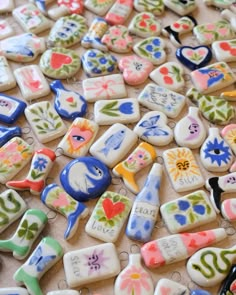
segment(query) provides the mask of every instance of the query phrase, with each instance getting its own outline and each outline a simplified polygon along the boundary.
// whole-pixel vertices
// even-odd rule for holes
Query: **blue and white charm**
[[[21,114],[23,114],[24,110],[26,107],[27,106],[25,102],[16,98],[0,93],[0,121],[7,124],[14,124]]]
[[[11,127],[6,127],[2,125],[0,125],[0,147],[2,146],[10,140],[11,138],[16,137],[20,137],[22,133],[21,130],[21,128],[17,126]]]
[[[8,287],[6,288],[0,288],[0,295],[10,295],[8,294],[13,295],[11,294],[18,295],[27,295],[29,294],[27,290],[25,288],[17,287]]]

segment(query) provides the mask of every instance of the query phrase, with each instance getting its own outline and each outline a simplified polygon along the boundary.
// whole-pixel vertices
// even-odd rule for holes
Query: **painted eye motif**
[[[58,32],[59,37],[63,38],[67,38],[67,35],[66,34],[62,32]]]
[[[77,26],[73,23],[69,22],[67,24],[71,27],[73,28]]]
[[[82,142],[86,141],[85,140],[85,138],[79,135],[73,135],[72,138],[77,141]]]

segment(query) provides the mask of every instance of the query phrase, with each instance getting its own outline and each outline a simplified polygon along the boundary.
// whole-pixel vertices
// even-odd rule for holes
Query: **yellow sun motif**
[[[224,138],[233,150],[236,149],[236,128],[229,130],[225,136],[224,137]]]

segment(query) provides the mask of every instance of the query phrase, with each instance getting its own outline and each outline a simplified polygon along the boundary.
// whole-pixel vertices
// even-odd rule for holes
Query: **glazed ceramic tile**
[[[76,118],[68,129],[67,133],[65,135],[58,145],[58,148],[61,149],[63,154],[73,158],[76,158],[80,156],[85,156],[87,153],[95,138],[98,131],[98,125],[93,121],[83,118]]]
[[[184,148],[174,148],[163,151],[163,155],[164,163],[173,187],[177,192],[184,192],[189,190],[193,190],[202,187],[204,184],[204,180],[199,167],[197,163],[191,150],[188,148],[182,147]]]
[[[235,221],[236,219],[236,202],[235,198],[231,198],[233,199],[228,199],[224,200],[221,204],[221,213],[224,219],[231,221]]]
[[[15,87],[16,85],[16,81],[14,77],[11,69],[9,64],[8,64],[7,60],[4,56],[0,56],[0,91],[6,91]]]
[[[29,33],[24,33],[26,34],[22,34],[2,40],[0,43],[0,48],[1,54],[3,54],[7,59],[18,62],[30,62],[36,59],[39,54],[43,53],[46,49],[45,42],[44,38],[40,38],[33,34]]]
[[[67,227],[64,233],[64,239],[68,240],[73,237],[76,233],[79,225],[80,219],[84,219],[89,213],[88,208],[82,203],[75,200],[69,195],[59,186],[56,184],[51,184],[46,186],[41,195],[41,201],[48,207],[53,210],[58,212],[67,218]]]
[[[161,278],[157,283],[155,290],[154,295],[162,295],[169,294],[167,295],[182,294],[188,294],[188,292],[189,292],[187,287],[181,284],[171,280],[165,278]],[[167,292],[169,293],[166,293]]]
[[[84,4],[86,8],[95,14],[101,16],[105,15],[107,12],[111,7],[114,4],[115,0],[107,0],[103,1],[97,0],[86,0]]]
[[[159,0],[151,1],[148,2],[144,0],[134,0],[134,7],[137,11],[142,12],[150,12],[154,14],[155,15],[161,15],[163,14],[165,9],[164,5],[163,0]]]
[[[177,117],[183,108],[185,104],[186,98],[182,95],[167,89],[167,88],[153,84],[149,83],[151,84],[146,85],[145,87],[138,97],[138,102],[151,110],[164,112],[163,113],[166,115],[171,118],[173,118]]]
[[[71,288],[87,284],[92,282],[93,283],[97,281],[103,281],[106,279],[111,278],[117,275],[120,271],[120,264],[116,249],[113,243],[104,243],[96,246],[68,252],[65,254],[63,259],[66,278],[67,283]]]
[[[202,119],[199,114],[199,109],[196,107],[191,107],[190,105],[189,110],[187,116],[184,117],[179,121],[177,123],[174,130],[175,140],[178,145],[183,147],[187,147],[191,149],[200,148],[207,135],[206,128],[203,123]]]
[[[83,14],[84,10],[84,4],[82,0],[57,0],[58,7],[49,9],[48,12],[49,17],[53,19],[53,20],[57,20],[61,17],[72,14]]]
[[[109,50],[119,53],[126,53],[131,51],[133,46],[133,39],[129,34],[127,27],[126,27],[122,25],[117,25],[110,27],[103,36],[101,40],[101,42],[105,44]]]
[[[10,140],[11,138],[16,137],[21,137],[22,133],[21,128],[17,126],[11,127],[6,127],[2,125],[0,125],[0,147],[2,146]]]
[[[104,242],[116,242],[125,223],[131,209],[132,205],[132,200],[127,197],[115,192],[106,191],[99,199],[85,227],[85,230],[87,234],[100,240]]]
[[[234,154],[236,155],[236,124],[230,124],[226,126],[220,131],[220,133],[223,138],[227,143],[230,147]]]
[[[83,68],[85,72],[88,77],[94,77],[98,76],[109,75],[114,73],[117,72],[117,58],[109,53],[104,53],[101,51],[97,49],[91,49],[89,50],[88,50],[83,54],[82,59]]]
[[[14,72],[15,77],[18,85],[21,91],[22,96],[25,100],[29,101],[46,96],[50,93],[50,89],[47,81],[41,71],[38,65],[30,65],[26,66],[16,69]]]
[[[0,121],[7,124],[11,124],[15,123],[18,118],[23,114],[24,110],[26,107],[27,106],[25,102],[16,98],[2,94],[0,94]]]
[[[1,193],[0,196],[1,207],[0,212],[1,216],[0,233],[1,233],[20,217],[26,210],[27,206],[25,202],[17,192],[11,189],[8,189]]]
[[[70,90],[66,89],[63,85],[60,80],[54,80],[50,85],[51,90],[56,94],[55,100],[54,101],[54,105],[56,110],[60,116],[66,119],[71,120],[75,119],[75,118],[84,116],[86,114],[87,108],[87,104],[83,96],[81,95],[77,92]]]
[[[13,10],[15,6],[13,0],[3,0],[5,1],[1,1],[0,6],[0,13],[12,12],[12,10]]]
[[[0,288],[0,294],[3,295],[15,294],[18,295],[27,295],[29,294],[25,288],[17,287],[11,287],[7,288]]]
[[[33,155],[33,148],[22,139],[18,137],[15,137],[10,140],[4,145],[0,148],[0,158],[2,159],[0,163],[0,183],[4,184],[9,180],[13,178],[14,176],[18,174],[18,172],[22,170],[30,160]]]
[[[79,42],[87,30],[86,19],[80,15],[72,14],[73,15],[62,17],[56,21],[49,34],[48,39],[48,44],[52,47],[62,47],[66,48],[71,46]]]
[[[160,38],[156,37],[149,37],[139,42],[134,45],[133,49],[136,54],[142,58],[146,59],[153,63],[154,65],[158,65],[162,63],[166,60],[166,54],[164,50],[165,46],[166,46],[164,41]]]
[[[173,132],[169,126],[167,124],[167,119],[166,115],[162,112],[156,111],[153,111],[146,113],[136,125],[134,128],[134,132],[143,140],[147,142],[156,146],[161,146],[168,145],[173,139]]]
[[[65,134],[66,130],[66,127],[62,120],[57,113],[50,103],[51,102],[45,101],[40,102],[32,104],[25,109],[25,116],[29,123],[37,138],[41,143],[45,143],[53,140]]]
[[[133,1],[131,0],[116,0],[112,7],[110,8],[105,17],[106,20],[109,24],[114,25],[120,25],[124,24],[127,19],[131,13],[133,9]]]
[[[222,294],[223,295],[228,293],[228,294],[232,293],[231,294],[235,293],[236,288],[235,283],[236,285],[236,278],[235,274],[236,270],[235,264],[233,264],[229,272],[220,289],[220,294]]]
[[[63,169],[60,174],[60,180],[63,187],[67,193],[75,199],[81,202],[96,198],[100,196],[104,193],[111,182],[111,177],[110,172],[107,166],[102,162],[96,158],[92,157],[88,157],[79,157],[73,160],[66,165]]]
[[[79,71],[81,63],[80,59],[76,52],[72,50],[56,47],[55,48],[49,49],[44,52],[40,59],[40,61],[39,65],[43,73],[47,76],[54,79],[64,79],[75,76],[75,74]]]
[[[37,34],[50,28],[51,26],[51,21],[45,17],[37,7],[31,3],[30,3],[18,7],[14,9],[12,13],[14,17],[20,25],[25,31]]]
[[[231,27],[234,31],[235,33],[236,31],[236,18],[235,13],[234,13],[230,10],[228,9],[226,9],[221,12],[221,17],[226,20],[230,22]]]
[[[120,74],[113,74],[113,75],[84,79],[82,83],[84,96],[87,102],[94,102],[98,100],[105,99],[114,99],[127,97],[127,92],[122,75]]]
[[[147,79],[149,74],[153,69],[153,65],[151,62],[139,57],[135,55],[130,55],[132,56],[126,56],[122,57],[119,61],[119,70],[123,72],[123,76],[126,83],[133,86],[138,85],[144,83]]]
[[[213,42],[212,47],[213,52],[215,57],[218,61],[228,62],[232,62],[236,61],[236,39],[233,39],[231,40],[217,41]]]
[[[204,3],[209,6],[214,6],[220,8],[226,8],[231,7],[229,6],[235,2],[235,0],[204,0]]]
[[[203,116],[208,120],[213,123],[221,125],[225,125],[232,119],[233,119],[235,114],[233,106],[232,106],[224,99],[217,96],[204,95],[199,92],[194,88],[190,88],[186,94],[186,95],[190,100],[198,105],[199,109],[202,113]],[[220,107],[220,112],[219,110]]]
[[[174,0],[163,0],[166,7],[167,7],[174,12],[182,16],[190,13],[196,9],[197,8],[197,4],[195,0],[178,1]]]
[[[184,72],[184,71],[181,65],[175,62],[167,62],[150,73],[150,77],[153,81],[159,85],[167,88],[174,91],[179,91],[184,87],[185,83],[183,76]]]
[[[49,295],[80,295],[79,292],[80,291],[72,290],[68,290],[70,289],[66,290],[52,291],[51,291],[46,294]]]
[[[102,100],[95,102],[94,109],[94,121],[100,125],[111,125],[115,123],[123,123],[123,124],[136,122],[140,119],[140,115],[139,104],[137,100],[138,99],[129,98],[125,99],[108,100]]]
[[[199,227],[201,225],[209,223],[217,219],[216,213],[211,204],[208,195],[203,191],[197,191],[190,194],[172,201],[166,203],[161,206],[160,209],[162,217],[169,231],[172,233],[184,232],[184,231]]]
[[[4,39],[11,36],[15,34],[14,30],[8,22],[7,20],[1,20],[0,23],[0,40],[3,39]]]
[[[104,132],[102,136],[91,146],[89,151],[92,155],[100,160],[106,164],[109,168],[113,168],[129,151],[133,147],[137,141],[137,135],[130,129],[124,125],[119,123],[114,124]]]

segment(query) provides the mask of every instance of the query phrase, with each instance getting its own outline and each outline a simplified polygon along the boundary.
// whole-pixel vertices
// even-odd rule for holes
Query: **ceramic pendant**
[[[14,137],[20,137],[22,134],[21,128],[17,126],[11,127],[6,127],[2,125],[0,125],[0,147],[1,147],[11,139]]]
[[[10,239],[6,240],[0,240],[0,251],[5,252],[12,252],[15,259],[21,260],[28,256],[33,244],[45,226],[48,220],[47,216],[42,210],[36,209],[30,209],[25,212],[22,218],[14,235]]]
[[[137,11],[142,12],[153,13],[153,14],[158,16],[163,14],[165,9],[164,5],[163,0],[157,0],[148,2],[144,0],[134,0],[134,7]]]
[[[100,0],[86,0],[84,4],[86,8],[95,14],[100,16],[104,16],[111,7],[114,4],[115,0],[106,0],[101,2]]]
[[[163,156],[164,162],[170,178],[172,185],[176,192],[184,192],[189,190],[193,190],[202,187],[204,184],[204,180],[199,167],[196,161],[192,152],[189,148],[183,147],[181,148],[175,148],[166,150],[163,152]]]
[[[12,13],[14,17],[23,29],[24,30],[28,32],[37,34],[50,28],[51,26],[51,21],[45,17],[37,7],[31,3],[29,3],[18,7],[14,9]]]
[[[103,36],[108,29],[108,23],[102,18],[98,17],[94,19],[88,31],[84,37],[82,38],[81,45],[86,48],[93,48],[104,51],[107,51],[107,48],[105,44],[103,44],[101,40]]]
[[[132,56],[128,56],[122,57],[119,61],[119,68],[122,73],[123,71],[123,76],[126,83],[133,86],[139,85],[143,83],[147,80],[150,73],[153,69],[153,64],[149,61],[139,57],[135,55],[130,55]]]
[[[116,72],[117,72],[117,58],[109,53],[104,53],[101,51],[97,49],[91,49],[89,50],[88,50],[83,54],[82,59],[83,68],[85,72],[88,77],[92,77],[108,75],[112,74]]]
[[[154,289],[153,282],[151,277],[149,273],[142,267],[141,262],[141,257],[139,253],[135,254],[129,254],[129,262],[127,266],[123,269],[116,279],[114,287],[114,294],[117,295],[128,295],[132,294],[147,295],[153,295]]]
[[[168,145],[173,139],[173,132],[169,126],[167,124],[167,118],[165,114],[161,112],[157,111],[153,111],[145,114],[137,124],[134,128],[134,132],[143,140],[153,145],[157,146],[161,146]]]
[[[75,199],[79,201],[87,201],[98,197],[105,192],[107,188],[111,182],[111,176],[108,167],[99,160],[93,157],[78,157],[72,161],[67,164],[63,169],[60,174],[60,180],[63,187],[67,193]]]
[[[84,96],[87,102],[94,102],[98,100],[105,99],[114,99],[127,97],[127,92],[122,75],[120,74],[115,74],[111,75],[86,79],[82,80],[83,90]]]
[[[92,155],[106,164],[109,168],[113,168],[117,163],[121,161],[124,156],[130,151],[137,141],[137,135],[130,129],[124,125],[119,123],[114,124],[108,129],[103,134],[91,147],[89,151]]]
[[[115,166],[112,171],[115,176],[120,177],[123,179],[124,183],[129,190],[135,194],[137,194],[140,190],[140,189],[135,179],[135,175],[139,172],[144,168],[152,163],[155,159],[157,155],[155,150],[152,145],[148,144],[149,143],[141,142],[135,149],[126,159]]]
[[[46,101],[41,102],[33,104],[28,106],[25,110],[25,116],[28,121],[38,140],[42,143],[46,143],[55,139],[65,134],[67,129],[61,118],[60,118],[55,109],[51,106],[50,102]]]
[[[231,295],[235,294],[236,288],[236,265],[234,264],[233,264],[220,290],[220,294],[223,295]]]
[[[13,277],[17,284],[24,284],[30,294],[43,295],[39,283],[40,278],[63,256],[63,250],[60,244],[54,239],[50,237],[44,237],[41,241],[28,259],[15,273]]]
[[[211,122],[216,124],[223,125],[227,125],[230,120],[234,118],[235,114],[234,108],[224,99],[217,96],[204,95],[196,90],[195,88],[191,88],[186,94],[186,95],[190,100],[198,105],[199,109],[204,117]]]
[[[63,138],[58,145],[58,148],[61,149],[63,154],[72,158],[77,158],[81,156],[85,156],[87,153],[95,138],[98,131],[98,125],[93,121],[83,118],[76,118],[71,125]]]
[[[193,233],[183,233],[171,235],[154,240],[149,242],[145,244],[141,247],[141,254],[143,259],[146,266],[150,268],[158,268],[165,265],[176,263],[185,259],[193,255],[197,251],[202,248],[207,247],[222,240],[228,237],[224,228],[217,228],[210,230]],[[183,204],[188,205],[188,202],[182,203],[186,201],[180,201],[179,205]]]
[[[85,218],[89,212],[86,206],[79,202],[75,200],[69,195],[59,186],[56,184],[51,184],[46,186],[42,192],[41,197],[41,201],[48,207],[53,210],[58,212],[64,216],[67,220],[67,227],[64,233],[64,239],[68,240],[75,235],[79,225],[80,220]]]
[[[184,16],[179,19],[172,24],[162,29],[162,34],[167,37],[170,37],[170,41],[176,46],[181,46],[180,35],[188,33],[192,31],[193,29],[197,24],[196,20],[193,17],[189,16]]]
[[[199,227],[201,225],[209,223],[217,219],[216,213],[210,202],[208,195],[203,191],[197,191],[177,199],[163,204],[160,208],[161,215],[168,229],[172,233],[177,233],[184,232],[191,229]]]
[[[136,54],[142,58],[146,59],[151,62],[155,65],[158,65],[162,63],[166,60],[166,54],[164,49],[166,46],[165,42],[161,38],[157,37],[149,37],[139,42],[134,45],[133,49]]]
[[[15,34],[14,30],[7,20],[1,20],[0,23],[0,40],[4,39],[11,36]],[[0,10],[1,8],[1,3],[0,5]]]
[[[236,124],[230,124],[223,128],[220,133],[223,138],[227,143],[230,147],[234,154],[236,155]]]
[[[99,199],[86,225],[85,230],[87,234],[100,240],[104,242],[116,242],[119,237],[121,231],[132,207],[132,203],[131,199],[116,192],[106,191]]]
[[[185,104],[186,100],[185,96],[167,89],[167,88],[153,84],[149,83],[151,84],[146,85],[142,92],[139,94],[138,99],[139,103],[144,106],[151,110],[163,112],[167,117],[173,118],[177,117],[183,108]]]
[[[231,7],[229,6],[235,2],[235,0],[204,0],[204,3],[209,6],[214,6],[220,8],[226,8]]]
[[[236,39],[233,39],[231,40],[217,41],[213,42],[212,47],[213,52],[215,57],[218,61],[229,62],[235,62],[236,60]]]
[[[182,16],[185,15],[186,15],[194,11],[197,7],[196,1],[194,0],[190,0],[182,1],[184,0],[179,1],[171,0],[163,0],[166,7],[167,7],[174,12]]]
[[[76,52],[72,50],[56,47],[55,48],[49,49],[44,52],[40,59],[40,61],[39,65],[43,73],[47,76],[54,79],[64,79],[72,77],[79,71],[81,63],[80,59]]]
[[[202,119],[199,115],[199,109],[196,107],[191,107],[190,105],[189,110],[187,116],[184,117],[179,121],[177,123],[174,130],[174,134],[176,143],[180,146],[185,147],[192,149],[198,148],[201,147],[201,146],[207,135],[206,128],[203,123]]]
[[[75,118],[84,116],[86,114],[87,108],[87,104],[83,96],[81,95],[77,92],[66,89],[63,85],[60,80],[54,80],[50,85],[51,90],[56,94],[56,97],[54,103],[55,109],[60,116],[66,119],[71,120],[75,119]]]
[[[105,100],[101,100],[96,102],[94,106],[94,121],[100,125],[111,125],[115,123],[122,123],[124,124],[133,123],[137,122],[140,118],[140,112],[139,105],[137,99],[129,98],[128,99],[124,99],[108,100],[110,101]]]
[[[167,88],[174,91],[179,91],[184,87],[185,83],[183,76],[184,72],[182,66],[175,62],[168,62],[160,66],[150,73],[150,77],[153,81],[159,85]]]
[[[7,61],[7,60],[4,56],[0,56],[0,92],[5,91],[6,91],[15,87],[16,85],[16,81],[14,77],[11,69]]]
[[[165,278],[161,278],[157,283],[155,290],[154,295],[164,295],[169,294],[167,295],[184,294],[190,294],[188,288],[179,283],[176,282]]]
[[[228,199],[224,200],[221,204],[221,213],[224,219],[231,221],[231,222],[236,220],[236,202],[235,198],[231,198],[233,199]]]
[[[44,38],[40,38],[33,34],[29,33],[24,33],[26,34],[22,34],[2,40],[0,43],[0,50],[1,52],[7,59],[18,62],[30,62],[36,59],[39,54],[43,53],[46,49],[45,42]]]
[[[0,214],[1,218],[0,227],[0,233],[1,233],[20,217],[26,210],[27,206],[25,202],[17,192],[11,189],[7,189],[9,190],[6,190],[0,194],[0,201],[1,205]]]
[[[86,19],[79,15],[73,14],[69,16],[62,17],[58,20],[56,22],[50,32],[47,41],[50,47],[62,47],[66,48],[71,46],[79,42],[87,30]]]
[[[13,294],[18,295],[29,295],[29,294],[25,288],[17,287],[11,287],[7,288],[0,288],[0,295],[15,295]]]
[[[54,20],[57,20],[62,17],[67,15],[74,14],[83,14],[84,10],[84,4],[82,0],[57,0],[58,7],[54,8],[48,10],[48,16]]]
[[[54,1],[52,0],[34,0],[30,1],[33,2],[41,12],[45,15],[49,14],[48,13],[48,10],[47,5],[51,3],[52,2]]]
[[[114,25],[123,25],[128,18],[131,13],[133,9],[133,1],[131,0],[116,0],[112,7],[110,8],[105,17],[106,20],[109,24]]]
[[[49,295],[80,295],[79,292],[80,291],[72,290],[68,290],[70,289],[66,290],[52,291],[51,291],[46,294]]]

